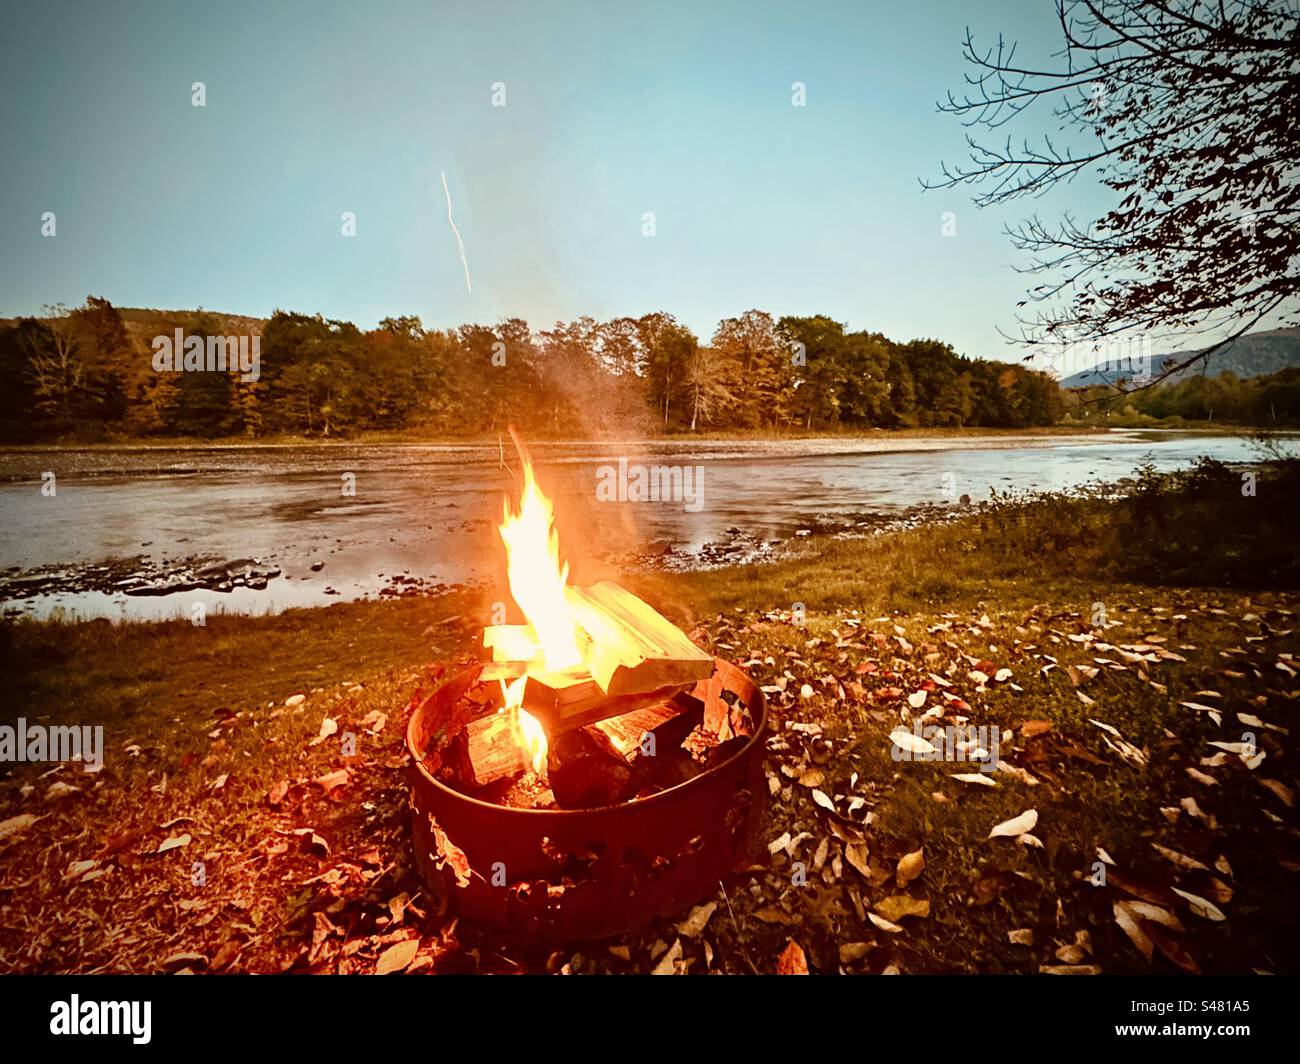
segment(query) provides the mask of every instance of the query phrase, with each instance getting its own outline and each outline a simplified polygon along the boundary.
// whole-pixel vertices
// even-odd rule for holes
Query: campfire
[[[612,580],[576,587],[562,558],[551,501],[541,489],[529,453],[511,431],[523,467],[517,500],[505,499],[499,533],[505,549],[510,593],[522,622],[484,627],[481,661],[462,669],[419,706],[408,728],[408,744],[417,765],[412,797],[417,856],[430,881],[454,890],[463,911],[498,923],[567,935],[608,933],[697,898],[751,851],[764,794],[762,764],[763,696],[739,669],[703,650],[649,604]]]

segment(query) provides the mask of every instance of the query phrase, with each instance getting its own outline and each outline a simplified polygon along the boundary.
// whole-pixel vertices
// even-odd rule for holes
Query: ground
[[[707,646],[745,666],[769,695],[769,800],[760,855],[699,905],[612,941],[544,945],[460,923],[415,875],[410,852],[404,727],[411,708],[472,645],[483,605],[472,591],[439,598],[344,605],[265,618],[210,617],[207,626],[19,623],[0,629],[12,710],[5,716],[106,725],[103,770],[18,765],[0,784],[0,971],[173,971],[954,972],[1297,971],[1295,898],[1300,857],[1295,815],[1297,707],[1293,468],[1262,472],[1256,495],[1239,494],[1237,474],[1211,468],[1175,488],[1149,479],[1130,500],[1010,500],[949,525],[856,541],[815,537],[778,563],[705,573],[643,575],[633,586]],[[1003,769],[893,757],[916,719],[995,727]]]

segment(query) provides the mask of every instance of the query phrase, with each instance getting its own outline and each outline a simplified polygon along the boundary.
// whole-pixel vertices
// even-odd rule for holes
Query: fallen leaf
[[[902,919],[909,917],[928,918],[930,911],[930,901],[913,898],[907,895],[893,895],[883,899],[874,906],[876,912],[888,920],[895,923]]]
[[[680,934],[687,937],[696,937],[703,931],[717,907],[717,902],[710,902],[705,904],[695,906],[685,920],[677,925],[677,929]]]
[[[1188,870],[1200,870],[1209,871],[1208,866],[1197,860],[1179,852],[1165,847],[1152,841],[1151,846],[1160,854],[1172,863],[1181,868]]]
[[[900,933],[904,930],[902,926],[889,920],[888,920],[874,912],[868,912],[867,916],[871,923],[880,930],[889,933]]]
[[[420,943],[418,938],[413,938],[397,943],[385,950],[378,960],[375,971],[375,975],[386,975],[404,971],[408,968],[419,950]]]
[[[681,959],[683,951],[680,938],[675,940],[673,944],[666,952],[652,971],[651,975],[671,975],[680,974],[677,964]]]
[[[187,833],[170,836],[160,844],[155,853],[160,854],[176,848],[181,848],[189,845],[191,841],[191,836]]]
[[[899,860],[896,871],[896,881],[899,888],[904,888],[923,873],[925,866],[925,862],[922,848],[905,855]]]
[[[36,823],[41,818],[29,813],[19,815],[0,821],[0,841],[26,830]]]
[[[1038,819],[1038,812],[1034,809],[1029,809],[1018,816],[994,826],[990,832],[988,838],[1001,837],[1016,837],[1031,831],[1036,826]]]
[[[791,939],[777,961],[777,975],[809,975],[806,957],[803,950],[795,940]]]
[[[337,788],[346,786],[349,781],[349,772],[347,768],[342,768],[315,778],[312,782],[322,787],[327,795]]]
[[[1208,900],[1173,886],[1173,891],[1188,902],[1190,911],[1194,914],[1210,921],[1219,922],[1227,919],[1224,913]]]
[[[891,742],[900,749],[910,753],[927,755],[936,753],[936,749],[933,745],[923,738],[901,727],[894,730],[890,736]]]
[[[178,952],[163,959],[160,963],[160,967],[165,970],[171,971],[187,967],[207,967],[208,959],[204,954],[193,952]]]
[[[870,879],[871,875],[869,866],[867,862],[868,854],[867,844],[863,841],[853,841],[845,844],[844,851],[845,860],[865,878]]]

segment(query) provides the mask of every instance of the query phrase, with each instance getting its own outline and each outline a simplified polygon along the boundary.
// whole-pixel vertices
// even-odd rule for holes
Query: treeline
[[[707,345],[667,313],[601,322],[585,317],[536,332],[520,319],[446,330],[427,330],[416,316],[385,319],[372,331],[317,316],[278,311],[268,320],[233,319],[204,312],[121,311],[92,296],[82,308],[59,307],[0,327],[0,425],[8,438],[299,435],[330,437],[377,430],[409,430],[430,435],[477,435],[517,422],[538,433],[836,430],[840,428],[1017,427],[1051,425],[1063,411],[1055,379],[1017,365],[964,358],[936,340],[893,341],[876,332],[852,332],[826,316],[780,318],[755,310],[721,321]],[[154,366],[154,338],[180,328],[188,338],[258,334],[261,354],[255,380],[237,372],[158,372]]]
[[[1066,419],[1100,423],[1120,421],[1136,423],[1177,419],[1189,422],[1218,423],[1259,426],[1300,424],[1300,368],[1290,367],[1271,374],[1243,379],[1229,369],[1213,377],[1196,374],[1120,397],[1113,387],[1101,386],[1070,390],[1066,395]]]

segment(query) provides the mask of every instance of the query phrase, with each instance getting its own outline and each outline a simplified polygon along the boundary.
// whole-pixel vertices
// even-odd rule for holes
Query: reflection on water
[[[28,570],[138,557],[173,566],[191,560],[258,558],[284,570],[266,590],[196,591],[150,599],[86,591],[42,595],[11,604],[34,617],[61,606],[86,616],[145,618],[178,616],[197,601],[229,613],[273,611],[372,595],[398,573],[447,582],[498,577],[502,564],[495,528],[503,493],[514,489],[493,445],[334,445],[291,448],[220,448],[167,453],[154,450],[0,453],[0,570]],[[997,489],[1057,490],[1130,476],[1145,461],[1162,470],[1184,467],[1206,454],[1228,461],[1247,461],[1257,457],[1247,439],[1164,433],[1125,433],[1105,436],[948,439],[866,439],[538,444],[533,447],[543,485],[556,501],[561,540],[580,580],[606,557],[658,540],[691,551],[737,527],[766,539],[787,537],[810,522],[950,501],[964,494],[978,501]],[[633,463],[693,466],[703,470],[701,504],[597,502],[598,468],[623,456]],[[58,478],[55,498],[40,495],[41,473],[51,468]],[[355,496],[342,494],[346,474],[355,475]]]

